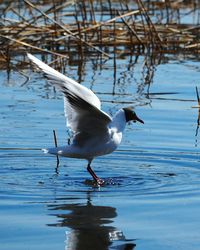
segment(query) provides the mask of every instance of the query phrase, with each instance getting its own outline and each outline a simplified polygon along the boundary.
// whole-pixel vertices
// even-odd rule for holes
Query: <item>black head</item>
[[[126,122],[132,121],[136,122],[137,121],[144,124],[144,121],[139,118],[136,114],[134,110],[130,107],[126,107],[128,108],[123,108],[124,112],[125,112]]]

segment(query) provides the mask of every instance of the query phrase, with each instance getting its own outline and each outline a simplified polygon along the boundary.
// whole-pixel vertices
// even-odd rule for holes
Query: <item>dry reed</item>
[[[127,0],[121,1],[106,1],[102,0],[90,1],[83,0],[79,1],[63,1],[59,0],[49,1],[31,2],[28,0],[18,1],[5,1],[1,3],[0,8],[0,67],[9,60],[12,55],[20,55],[27,51],[44,53],[42,52],[51,53],[54,57],[69,57],[74,53],[78,53],[82,56],[90,56],[95,54],[99,54],[104,57],[115,57],[119,56],[123,53],[132,53],[136,54],[149,53],[187,53],[191,54],[198,53],[200,49],[199,31],[200,27],[197,20],[193,23],[186,24],[182,20],[187,19],[187,15],[193,13],[199,16],[199,9],[200,5],[199,1],[180,0],[168,1],[155,1],[143,0],[131,1]]]

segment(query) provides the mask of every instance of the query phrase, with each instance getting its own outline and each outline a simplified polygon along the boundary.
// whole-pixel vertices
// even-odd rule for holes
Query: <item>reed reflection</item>
[[[57,211],[54,215],[58,218],[58,222],[54,224],[49,224],[48,226],[62,227],[66,227],[72,229],[66,232],[65,250],[106,250],[113,249],[127,250],[131,250],[135,248],[135,243],[131,240],[127,240],[124,235],[122,231],[108,224],[112,223],[114,218],[118,215],[115,208],[109,206],[93,205],[88,194],[88,196],[86,204],[82,204],[78,203],[74,204],[69,204],[49,205],[49,210]]]
[[[194,108],[198,108],[198,114],[197,123],[195,135],[195,147],[197,147],[198,143],[198,137],[200,122],[200,100],[198,88],[196,86],[196,92],[197,98],[198,106]]]

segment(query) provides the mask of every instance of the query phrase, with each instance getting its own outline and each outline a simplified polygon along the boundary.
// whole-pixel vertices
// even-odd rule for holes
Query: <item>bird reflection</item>
[[[99,205],[97,206],[91,203],[90,199],[88,199],[86,204],[69,204],[49,205],[49,210],[58,211],[56,214],[52,214],[59,218],[58,222],[54,224],[49,224],[48,226],[62,227],[66,227],[72,230],[66,233],[65,250],[107,250],[111,249],[126,250],[130,250],[134,249],[136,245],[134,244],[132,240],[127,240],[122,232],[118,229],[112,226],[106,225],[113,222],[112,219],[117,216],[116,209],[112,207]]]

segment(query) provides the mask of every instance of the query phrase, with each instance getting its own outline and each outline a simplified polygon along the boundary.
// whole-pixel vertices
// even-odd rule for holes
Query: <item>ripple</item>
[[[111,196],[118,195],[124,196],[133,195],[185,195],[188,193],[199,192],[200,180],[200,174],[198,154],[189,151],[181,152],[177,152],[158,150],[128,151],[117,151],[116,153],[100,158],[94,162],[93,167],[97,174],[105,180],[105,184],[102,188],[97,187],[88,174],[85,167],[81,167],[86,165],[84,161],[65,158],[61,160],[61,164],[58,175],[55,172],[56,162],[53,157],[49,156],[45,157],[37,152],[28,151],[25,153],[19,152],[19,154],[15,151],[14,157],[10,157],[11,152],[7,152],[3,156],[4,164],[0,170],[1,175],[0,179],[1,183],[1,188],[0,192],[9,194],[19,193],[24,194],[33,193],[39,196],[50,196],[56,193],[60,195],[68,193],[77,193],[85,192],[89,190],[101,192]],[[61,165],[67,162],[67,165]]]

